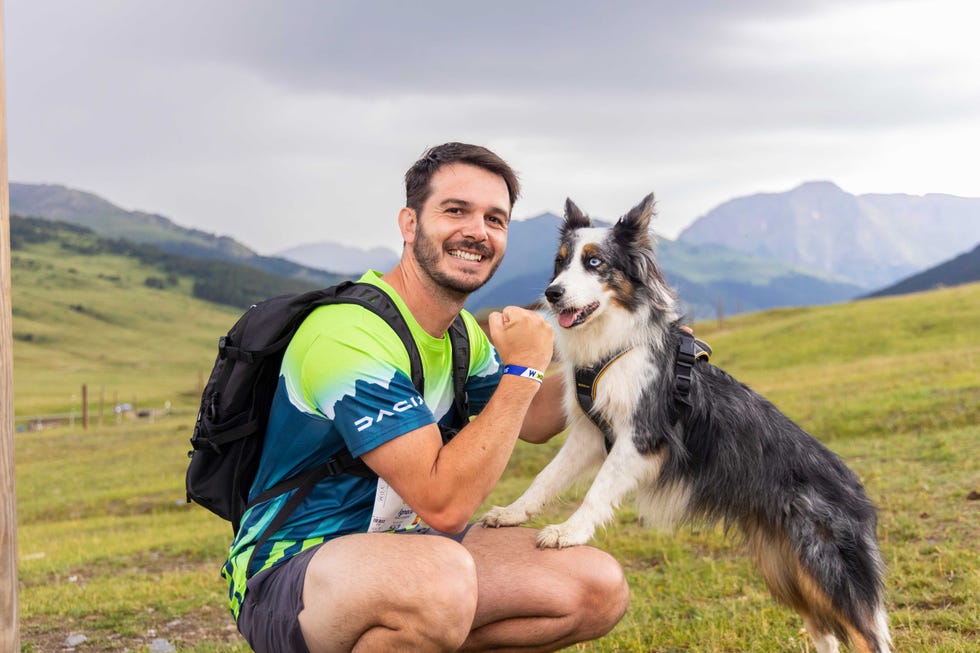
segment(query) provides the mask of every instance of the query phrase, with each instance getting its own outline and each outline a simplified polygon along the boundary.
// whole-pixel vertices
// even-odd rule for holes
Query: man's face
[[[442,287],[460,294],[472,293],[488,281],[502,261],[506,245],[507,228],[510,220],[510,200],[506,183],[501,177],[473,165],[457,163],[441,167],[433,176],[430,182],[431,192],[416,220],[414,234],[411,244],[414,255],[424,273]]]

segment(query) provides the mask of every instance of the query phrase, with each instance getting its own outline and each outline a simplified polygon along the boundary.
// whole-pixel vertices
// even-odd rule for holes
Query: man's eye
[[[597,268],[602,265],[603,261],[597,257],[590,257],[587,262],[588,267],[593,268]]]

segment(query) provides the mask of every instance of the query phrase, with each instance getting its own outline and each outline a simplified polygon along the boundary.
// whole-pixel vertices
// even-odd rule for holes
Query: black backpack
[[[260,459],[271,403],[276,390],[284,351],[303,319],[315,308],[328,304],[349,303],[360,305],[382,317],[401,338],[410,357],[412,382],[419,394],[423,394],[424,384],[420,353],[404,319],[391,298],[377,286],[349,281],[324,289],[273,298],[252,306],[219,341],[217,358],[205,389],[191,442],[190,461],[186,474],[187,497],[230,522],[236,535],[243,515],[250,506],[248,496]],[[376,476],[360,459],[352,457],[346,448],[325,463],[296,477],[287,479],[261,494],[252,503],[258,503],[298,488],[264,533],[271,535],[322,479],[342,473],[371,477]],[[453,355],[454,411],[452,428],[440,427],[445,443],[468,421],[468,409],[464,390],[469,364],[469,344],[466,328],[460,315],[449,328]]]

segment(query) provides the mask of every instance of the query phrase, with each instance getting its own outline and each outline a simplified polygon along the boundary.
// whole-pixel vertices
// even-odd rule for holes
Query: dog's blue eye
[[[602,260],[596,257],[592,257],[588,260],[587,265],[592,268],[597,268],[603,264]]]

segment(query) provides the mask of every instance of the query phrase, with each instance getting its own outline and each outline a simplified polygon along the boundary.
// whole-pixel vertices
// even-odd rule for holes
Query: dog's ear
[[[568,230],[587,227],[592,227],[591,219],[581,211],[577,205],[568,197],[565,204],[565,224],[564,229]]]
[[[633,242],[648,244],[652,242],[649,231],[650,221],[654,214],[655,199],[654,194],[650,193],[627,213],[617,221],[613,228],[614,236],[617,240],[625,243]]]

